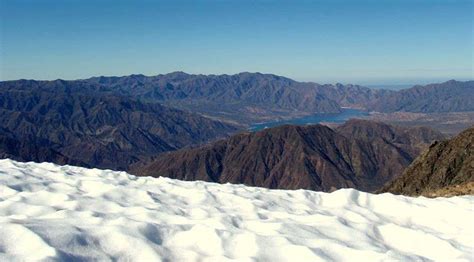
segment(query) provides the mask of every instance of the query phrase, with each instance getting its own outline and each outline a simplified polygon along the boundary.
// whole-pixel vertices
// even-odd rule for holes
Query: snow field
[[[187,182],[163,178],[136,177],[123,172],[54,165],[49,163],[21,163],[6,159],[0,161],[0,261],[29,260],[74,260],[189,261],[223,261],[228,260],[251,261],[366,261],[401,260],[472,261],[474,254],[474,196],[430,199],[396,196],[389,194],[375,195],[348,189],[327,193],[298,190],[272,190],[227,184],[223,185],[203,182]]]

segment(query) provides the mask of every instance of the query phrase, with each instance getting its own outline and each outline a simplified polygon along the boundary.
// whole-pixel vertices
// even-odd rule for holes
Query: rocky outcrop
[[[434,143],[407,168],[403,175],[390,182],[379,191],[379,193],[386,192],[415,196],[419,195],[430,196],[453,195],[472,192],[474,179],[474,127],[464,131],[455,137],[449,140]]]

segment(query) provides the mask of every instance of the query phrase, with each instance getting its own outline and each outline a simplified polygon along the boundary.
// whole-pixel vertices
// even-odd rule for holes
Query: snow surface
[[[197,260],[220,261],[228,260],[305,261],[335,260],[339,261],[424,260],[450,261],[455,260],[473,261],[474,231],[474,196],[432,199],[395,196],[390,194],[374,195],[349,189],[339,190],[330,194],[303,190],[291,191],[247,187],[242,185],[224,185],[202,182],[187,182],[163,178],[138,178],[123,172],[63,166],[46,163],[22,163],[9,160],[0,160],[0,260],[79,260],[190,261]]]

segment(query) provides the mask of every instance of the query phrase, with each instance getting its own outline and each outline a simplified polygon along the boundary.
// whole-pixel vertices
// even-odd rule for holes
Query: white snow
[[[472,261],[474,254],[474,196],[432,199],[395,196],[390,194],[374,195],[349,189],[339,190],[330,194],[303,190],[291,191],[247,187],[242,185],[224,185],[202,182],[187,182],[163,178],[138,178],[123,172],[63,166],[46,163],[22,163],[9,160],[0,160],[0,261],[25,260],[72,260],[191,261],[199,260],[212,261],[238,260],[243,261],[259,260],[266,261],[362,261],[403,260]]]

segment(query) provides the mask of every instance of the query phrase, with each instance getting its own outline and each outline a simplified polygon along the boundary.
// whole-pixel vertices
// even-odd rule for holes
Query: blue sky
[[[47,0],[0,0],[0,79],[75,79],[101,75],[125,75],[135,73],[151,75],[176,71],[209,74],[231,74],[245,71],[271,73],[287,76],[299,80],[326,83],[340,82],[345,83],[379,84],[421,83],[457,79],[473,79],[473,1],[439,0],[317,1],[103,1]]]

